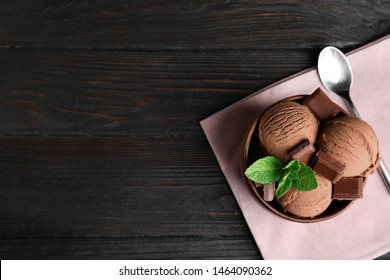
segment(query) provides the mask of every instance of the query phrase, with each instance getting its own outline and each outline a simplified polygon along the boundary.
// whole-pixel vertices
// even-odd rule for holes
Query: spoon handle
[[[378,168],[379,173],[381,176],[389,192],[390,192],[390,175],[389,171],[386,166],[383,160],[380,160],[380,162]],[[349,105],[354,116],[360,119],[361,119],[360,115],[357,110],[351,99],[346,98],[347,101]]]
[[[352,112],[355,117],[361,119],[361,117],[357,110],[357,109],[354,104],[351,100],[347,100],[351,109]]]

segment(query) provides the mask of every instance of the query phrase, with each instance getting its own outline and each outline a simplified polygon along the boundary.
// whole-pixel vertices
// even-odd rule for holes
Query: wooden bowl
[[[255,183],[243,175],[248,186],[250,187],[257,198],[264,206],[277,215],[286,219],[297,222],[308,223],[319,222],[327,220],[340,214],[353,204],[354,200],[333,200],[327,209],[321,214],[313,218],[305,218],[299,217],[284,211],[275,198],[272,202],[263,200],[263,187],[256,187]],[[260,114],[255,120],[250,127],[247,133],[244,145],[243,156],[243,162],[242,164],[243,170],[242,174],[254,162],[258,159],[263,157],[269,155],[260,142],[259,137],[259,123],[263,114]],[[300,103],[308,96],[306,95],[297,95],[278,101],[294,101]]]

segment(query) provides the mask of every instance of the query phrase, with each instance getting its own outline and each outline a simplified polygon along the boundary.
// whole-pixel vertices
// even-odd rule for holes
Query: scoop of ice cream
[[[288,161],[290,158],[288,151],[296,146],[305,139],[307,139],[313,144],[316,140],[317,135],[319,128],[318,122],[315,116],[307,107],[291,101],[286,101],[277,103],[267,110],[260,121],[259,128],[259,136],[262,144],[269,154],[275,156],[284,161]]]
[[[281,206],[284,210],[294,215],[305,218],[312,218],[319,215],[325,211],[331,203],[332,199],[332,183],[321,175],[315,174],[318,183],[318,187],[313,190],[305,192],[299,191],[293,187],[285,194],[277,200]]]
[[[379,145],[375,133],[369,124],[359,119],[346,116],[335,118],[326,123],[324,127],[320,131],[317,142],[318,148],[331,157],[346,165],[346,169],[342,177],[366,176],[375,170],[379,163],[380,156],[379,153]]]

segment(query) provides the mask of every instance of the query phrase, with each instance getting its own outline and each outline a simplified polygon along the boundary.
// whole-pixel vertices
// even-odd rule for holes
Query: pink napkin
[[[353,205],[340,215],[327,221],[307,224],[289,221],[274,214],[264,207],[256,198],[243,179],[241,165],[244,138],[247,130],[257,116],[273,103],[288,96],[311,93],[318,87],[322,87],[316,68],[311,68],[263,89],[201,121],[201,125],[247,222],[264,259],[373,259],[390,251],[390,195],[377,172],[370,176],[364,190],[364,198],[356,201]],[[351,95],[362,118],[372,125],[379,138],[382,158],[390,167],[390,35],[347,54],[354,74],[354,79]],[[347,109],[343,100],[334,94],[328,93],[332,100]]]

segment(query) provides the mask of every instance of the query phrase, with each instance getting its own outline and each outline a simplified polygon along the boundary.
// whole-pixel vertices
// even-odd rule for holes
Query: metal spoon
[[[344,98],[348,103],[351,109],[354,116],[360,119],[360,115],[357,110],[350,97],[350,90],[352,86],[352,72],[351,67],[345,55],[341,51],[334,47],[330,46],[323,49],[320,53],[318,61],[318,70],[319,76],[323,84],[328,90],[333,92]],[[387,188],[390,193],[390,174],[384,162],[381,159],[378,168],[378,170]]]

